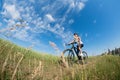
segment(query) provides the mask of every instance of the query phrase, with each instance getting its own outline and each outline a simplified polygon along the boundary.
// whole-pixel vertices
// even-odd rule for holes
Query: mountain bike
[[[71,48],[66,49],[64,50],[62,55],[64,55],[64,58],[65,58],[65,62],[67,62],[68,63],[68,66],[72,66],[75,63],[76,56],[77,56],[77,59],[79,59],[77,60],[80,63],[81,62],[82,64],[84,64],[83,62],[85,62],[86,63],[87,62],[88,55],[86,51],[82,51],[83,56],[79,56],[79,51],[75,45],[76,43],[75,42],[68,44],[66,46],[68,45],[69,46],[71,45]],[[77,55],[75,56],[75,55]]]

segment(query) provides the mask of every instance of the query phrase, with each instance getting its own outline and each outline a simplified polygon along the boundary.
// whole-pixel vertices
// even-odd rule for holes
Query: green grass
[[[48,54],[43,53],[39,53],[32,50],[28,50],[24,48],[18,46],[8,41],[6,41],[2,39],[0,39],[0,80],[120,80],[120,57],[118,56],[107,55],[103,56],[90,57],[88,60],[88,63],[83,65],[74,64],[73,67],[67,68],[65,68],[60,64],[59,63],[60,58],[59,57]]]

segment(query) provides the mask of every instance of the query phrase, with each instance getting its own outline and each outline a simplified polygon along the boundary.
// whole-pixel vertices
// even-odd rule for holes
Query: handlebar
[[[76,42],[71,42],[73,43],[65,44],[67,46],[76,44]]]

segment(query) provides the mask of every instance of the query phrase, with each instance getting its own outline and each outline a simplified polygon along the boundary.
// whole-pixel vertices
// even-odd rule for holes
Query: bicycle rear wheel
[[[68,63],[68,66],[72,66],[74,62],[75,58],[75,56],[72,50],[71,49],[67,49],[63,51],[63,53],[65,57],[63,58],[65,58],[65,62]]]
[[[83,56],[83,60],[86,62],[87,62],[88,56],[87,52],[83,51],[82,52]]]

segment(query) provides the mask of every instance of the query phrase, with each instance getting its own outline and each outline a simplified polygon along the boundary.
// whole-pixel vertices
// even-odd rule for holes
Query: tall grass
[[[43,69],[44,70],[46,66],[48,69],[49,65],[53,65],[51,64],[55,65],[57,64],[58,58],[54,56],[46,54],[40,53],[38,53],[34,51],[30,50],[26,50],[26,49],[13,44],[12,42],[11,44],[11,42],[0,39],[0,56],[1,54],[0,59],[0,79],[4,80],[11,79],[11,80],[18,79],[27,80],[31,78],[32,79],[31,77],[34,72],[34,76],[35,75],[34,71],[37,73],[35,74],[40,74],[42,75],[38,76],[39,78],[44,76],[41,74],[43,73]],[[41,65],[41,69],[40,67]]]
[[[40,53],[20,47],[8,41],[7,41],[0,39],[0,80],[120,80],[120,57],[118,56],[110,56],[112,55],[106,56],[102,56],[90,57],[88,60],[87,64],[82,65],[74,64],[73,67],[67,68],[65,68],[60,64],[59,63],[60,58],[55,56],[42,53]]]

